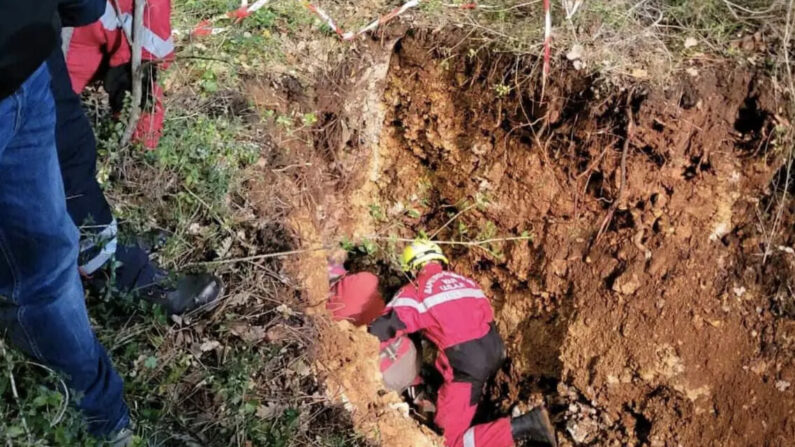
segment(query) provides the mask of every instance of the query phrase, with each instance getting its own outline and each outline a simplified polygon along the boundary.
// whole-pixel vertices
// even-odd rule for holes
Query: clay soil
[[[795,331],[790,291],[793,255],[782,248],[764,257],[766,211],[783,162],[774,132],[778,112],[771,81],[762,73],[728,64],[701,65],[663,88],[639,84],[620,87],[560,67],[542,96],[532,61],[491,54],[473,56],[440,54],[431,38],[422,36],[384,42],[357,59],[362,69],[344,72],[330,97],[319,97],[324,123],[317,145],[338,193],[330,193],[324,202],[293,212],[293,227],[309,246],[348,237],[381,241],[380,265],[389,265],[389,236],[412,237],[419,230],[440,230],[435,238],[468,242],[527,234],[532,239],[465,246],[446,246],[456,272],[474,277],[491,298],[499,330],[509,348],[509,360],[496,379],[481,417],[508,414],[515,403],[524,408],[542,401],[551,409],[562,445],[772,445],[790,445],[795,437],[795,366],[793,359]],[[362,434],[384,445],[428,445],[439,440],[412,418],[399,396],[383,391],[375,364],[376,342],[360,328],[324,321],[316,369],[325,378],[329,394],[345,403]],[[316,251],[300,260],[305,271],[296,273],[308,290],[311,310],[323,322],[322,304],[326,296],[325,253]],[[784,225],[784,243],[792,244],[791,227]]]

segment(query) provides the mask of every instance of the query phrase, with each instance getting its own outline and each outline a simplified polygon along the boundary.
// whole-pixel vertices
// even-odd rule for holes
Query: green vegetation
[[[249,185],[263,180],[263,175],[289,168],[302,147],[310,148],[320,118],[316,111],[266,102],[258,113],[246,89],[254,79],[273,86],[288,76],[306,81],[331,66],[327,59],[341,45],[328,27],[295,1],[274,2],[238,25],[222,19],[225,33],[194,40],[187,35],[198,22],[238,8],[237,0],[187,0],[174,3],[174,28],[179,31],[177,59],[160,80],[168,89],[166,129],[157,151],[117,147],[122,127],[108,120],[99,97],[94,125],[101,140],[98,175],[126,236],[166,229],[172,236],[156,258],[162,266],[178,269],[207,268],[201,263],[291,248],[293,244],[278,218],[262,212],[245,193]],[[206,315],[168,319],[161,310],[126,298],[109,288],[100,296],[88,296],[88,309],[100,338],[124,378],[141,446],[275,446],[314,445],[339,447],[365,444],[352,430],[346,412],[329,404],[307,365],[314,328],[301,312],[300,292],[294,289],[277,261],[265,262],[231,262],[214,264],[228,286],[220,308]],[[742,8],[722,0],[697,2],[682,0],[656,1],[592,0],[567,20],[559,2],[554,2],[554,64],[566,63],[565,55],[576,43],[585,46],[586,68],[604,76],[622,76],[641,69],[662,80],[677,68],[681,55],[704,51],[734,57],[743,53],[730,43],[766,21],[778,23],[783,19],[781,5],[767,10],[771,2],[742,2]],[[64,399],[62,382],[50,371],[25,358],[0,341],[0,444],[18,446],[92,446],[97,443],[86,436],[80,415]],[[481,242],[504,237],[530,238],[531,234],[501,235],[487,214],[489,198],[480,196],[446,208],[433,202],[431,181],[422,177],[413,202],[399,206],[399,216],[391,216],[388,207],[375,203],[368,209],[374,222],[394,226],[378,238],[342,242],[343,249],[379,258],[398,268],[398,235],[408,228],[432,235],[444,225],[439,237],[483,249],[496,258],[502,257],[501,242]],[[469,58],[479,58],[483,48],[538,56],[543,30],[540,2],[495,0],[493,10],[464,11],[445,7],[441,1],[427,1],[411,18],[418,27],[458,26],[461,40],[473,29]],[[346,17],[344,25],[365,23],[396,3],[378,0],[371,5],[347,2],[327,5],[330,12]],[[513,80],[493,84],[495,97],[512,95]],[[687,37],[696,39],[696,46],[686,49]]]

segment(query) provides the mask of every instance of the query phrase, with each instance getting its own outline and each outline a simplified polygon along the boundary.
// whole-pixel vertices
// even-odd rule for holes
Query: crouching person
[[[384,314],[369,325],[369,331],[383,342],[414,333],[419,333],[438,347],[436,367],[445,380],[437,396],[435,423],[442,429],[446,445],[450,447],[509,447],[524,438],[556,447],[555,434],[545,409],[541,406],[517,418],[503,418],[490,422],[471,426],[486,384],[499,369],[505,358],[504,344],[494,324],[493,312],[488,299],[475,281],[444,269],[448,261],[437,244],[419,240],[408,246],[401,257],[404,270],[415,275],[415,281],[404,286],[385,307]]]

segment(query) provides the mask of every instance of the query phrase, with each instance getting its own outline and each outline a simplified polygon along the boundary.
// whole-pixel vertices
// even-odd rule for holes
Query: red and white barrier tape
[[[218,28],[213,26],[218,20],[230,19],[239,24],[243,19],[265,6],[271,0],[258,0],[254,3],[248,6],[248,0],[241,0],[241,4],[240,8],[212,18],[203,20],[197,24],[191,32],[192,36],[203,36],[217,34],[226,30],[226,28]]]
[[[344,41],[348,41],[376,29],[404,13],[410,9],[419,6],[421,0],[409,0],[401,6],[394,9],[389,13],[379,17],[355,32],[346,32],[321,8],[311,3],[305,3],[305,7],[315,14],[323,21]],[[231,19],[238,23],[267,4],[271,0],[258,0],[249,7],[248,0],[241,0],[241,7],[226,14],[202,21],[195,27],[191,34],[195,36],[204,36],[222,32],[226,28],[214,28],[212,23],[224,19]],[[542,95],[543,97],[550,70],[551,46],[551,21],[550,0],[543,0],[545,28],[544,29],[542,83]],[[463,9],[491,9],[496,7],[488,5],[481,5],[475,2],[456,4],[446,4],[442,6]],[[570,10],[566,4],[569,16],[573,14],[581,4],[581,0],[577,0]]]
[[[324,22],[343,40],[347,41],[366,33],[374,30],[411,9],[420,5],[421,0],[409,0],[401,6],[374,20],[367,25],[354,32],[346,32],[320,7],[311,3],[305,3],[306,8],[315,14]],[[247,0],[241,0],[241,8],[199,22],[190,33],[195,36],[203,36],[217,34],[226,30],[227,28],[213,26],[218,20],[231,19],[238,23],[267,4],[271,0],[259,0],[250,6]],[[497,6],[483,5],[474,2],[456,4],[444,4],[445,7],[468,10],[479,9],[493,9]]]
[[[476,2],[469,2],[471,3],[451,4],[443,4],[443,6],[450,8],[454,8],[466,10],[479,9],[494,9],[498,6],[488,5],[483,5]]]
[[[542,74],[542,97],[543,97],[547,80],[549,74],[550,68],[551,44],[550,42],[551,38],[551,25],[550,0],[544,0],[543,2],[545,18],[544,41],[543,67]]]
[[[410,0],[401,6],[393,10],[389,13],[378,18],[371,22],[367,25],[354,32],[346,32],[336,24],[333,20],[324,10],[313,4],[307,2],[306,7],[321,18],[341,39],[347,41],[373,30],[397,17],[412,8],[416,7],[420,4],[420,0]]]
[[[330,16],[322,9],[311,3],[306,3],[305,7],[323,20],[338,36],[342,37],[344,34],[344,30],[338,26],[336,24]]]

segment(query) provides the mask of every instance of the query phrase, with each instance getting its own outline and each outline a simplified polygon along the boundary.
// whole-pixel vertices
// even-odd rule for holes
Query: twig
[[[441,245],[461,246],[480,247],[487,244],[496,242],[519,241],[532,240],[531,236],[518,236],[514,237],[492,238],[476,241],[461,241],[439,240],[432,239],[428,241]],[[386,240],[400,242],[414,242],[414,239],[404,238],[398,238],[386,236],[371,235],[364,237],[364,239],[381,240]]]
[[[216,214],[213,209],[209,204],[196,194],[189,188],[185,185],[184,189],[205,208],[210,215],[222,228],[230,233],[230,235],[237,237],[236,233],[225,223],[221,217]]]
[[[50,423],[50,427],[54,427],[62,421],[67,409],[69,403],[70,397],[69,389],[65,382],[56,371],[49,367],[45,365],[35,362],[31,361],[27,361],[28,364],[36,366],[41,368],[47,371],[58,380],[61,386],[63,391],[64,399],[60,409],[55,418]]]
[[[537,0],[533,1],[525,2],[501,9],[496,11],[497,12],[507,12],[533,5],[540,3],[543,0]]]
[[[253,261],[272,258],[280,258],[300,254],[319,251],[327,251],[336,248],[338,244],[322,246],[309,248],[262,254],[243,257],[233,258],[187,263],[184,267],[228,264]],[[440,245],[448,245],[477,247],[481,248],[485,245],[496,242],[518,241],[531,240],[531,236],[518,236],[514,237],[492,238],[476,241],[460,241],[438,240],[431,239],[430,241]],[[395,241],[400,242],[414,242],[414,239],[404,238],[397,238],[385,236],[374,235],[370,235],[362,238],[362,239]]]
[[[0,339],[0,353],[6,360],[8,373],[13,397],[19,409],[19,415],[29,444],[32,444],[31,434],[21,405],[19,396],[13,371],[12,360],[7,355],[4,342]]]
[[[617,141],[614,141],[609,144],[605,146],[605,147],[598,157],[592,161],[592,162],[586,169],[586,170],[576,176],[577,180],[590,173],[599,163],[606,153],[606,151]]]
[[[790,150],[787,156],[786,165],[785,182],[780,203],[765,247],[762,263],[764,265],[770,253],[774,237],[778,230],[786,203],[789,188],[791,180],[791,170],[795,156],[795,147],[790,143]],[[795,94],[795,84],[792,71],[791,63],[789,58],[790,42],[792,35],[792,16],[793,0],[789,0],[787,7],[785,32],[782,41],[782,47],[787,75],[787,83],[790,95]]]
[[[334,247],[324,246],[316,247],[305,249],[292,250],[286,251],[254,255],[245,257],[222,259],[211,261],[205,261],[189,263],[185,264],[186,267],[194,266],[227,264],[253,261],[262,259],[286,257],[288,256],[305,253],[319,251],[324,251],[332,249]]]
[[[443,225],[433,232],[430,236],[431,239],[437,236],[439,232],[445,228],[459,217],[459,216],[468,211],[477,205],[478,204],[473,204],[456,213],[452,218],[451,218]]]
[[[136,128],[141,112],[142,86],[143,75],[141,61],[142,63],[143,27],[143,17],[146,0],[135,0],[133,23],[133,33],[131,65],[132,65],[132,96],[131,109],[126,128],[121,141],[121,146],[126,146],[131,140]]]
[[[566,0],[562,1],[565,11],[566,9],[566,19],[569,20],[574,16],[579,8],[582,4],[584,0],[577,0],[572,3]]]
[[[204,60],[222,62],[228,64],[234,64],[234,61],[228,59],[224,59],[220,58],[207,56],[189,55],[183,55],[179,54],[175,56],[175,60],[191,59],[198,60]]]
[[[597,243],[610,223],[622,197],[624,192],[626,181],[626,159],[629,145],[633,135],[634,129],[634,120],[631,106],[632,96],[631,90],[627,97],[625,110],[627,118],[626,138],[623,145],[620,168],[620,184],[618,193],[605,217],[595,238],[593,243]]]
[[[754,10],[735,3],[728,0],[723,0],[723,1],[734,17],[738,19],[740,18],[734,10],[735,8],[741,11],[746,13],[751,16],[758,16],[768,14],[775,10],[779,6],[779,2],[778,0],[771,3],[771,4],[767,9],[763,10]]]

